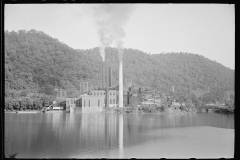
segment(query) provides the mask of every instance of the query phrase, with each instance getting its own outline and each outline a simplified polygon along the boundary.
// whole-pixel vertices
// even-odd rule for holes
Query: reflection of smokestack
[[[118,143],[119,147],[119,158],[122,158],[123,154],[123,148],[124,142],[123,144],[124,140],[123,132],[124,134],[123,129],[124,129],[123,126],[124,125],[123,122],[123,116],[121,113],[119,116],[119,145]]]
[[[112,82],[113,84],[112,79],[112,69],[113,68],[109,67],[109,85],[110,89],[113,85]]]
[[[120,49],[118,49],[119,64],[119,107],[123,107],[123,68],[122,64],[123,66],[122,61],[123,51]]]

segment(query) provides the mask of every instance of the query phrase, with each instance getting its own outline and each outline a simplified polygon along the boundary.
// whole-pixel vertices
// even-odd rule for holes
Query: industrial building
[[[102,65],[102,89],[96,90],[97,89],[92,90],[88,88],[89,84],[86,80],[82,80],[79,85],[79,90],[80,96],[76,98],[66,98],[66,93],[61,90],[61,92],[59,89],[59,96],[61,97],[65,97],[65,102],[66,110],[73,108],[81,109],[83,113],[84,112],[101,111],[105,107],[124,107],[123,101],[124,101],[123,95],[124,97],[125,95],[128,104],[132,101],[133,93],[131,89],[129,91],[129,87],[132,87],[132,78],[126,78],[125,85],[124,87],[123,84],[123,64],[122,62],[123,50],[119,48],[117,50],[119,61],[119,81],[118,86],[114,86],[113,83],[112,67],[108,65],[109,58],[108,57],[106,53],[106,60],[103,60]]]
[[[88,87],[88,82],[86,81],[81,81],[79,86],[79,90],[80,94],[84,94],[85,93],[89,90]]]
[[[79,98],[66,98],[66,110],[70,109],[71,108],[76,108],[76,100]]]
[[[70,98],[65,98],[58,102],[57,103],[54,109],[61,109],[65,110],[70,111],[70,109],[77,109],[82,111],[80,112],[101,112],[106,105],[105,103],[106,101],[106,90],[104,89],[97,89],[89,91],[88,90],[87,94],[82,94],[78,96],[80,97]],[[140,87],[139,90],[133,90],[133,86],[132,86],[128,88],[126,98],[124,99],[125,103],[123,104],[128,105],[132,104],[136,101],[142,101],[141,94],[142,92]],[[118,107],[119,103],[118,102],[118,86],[110,88],[109,89],[109,99],[108,97],[109,102],[108,107]]]
[[[105,106],[105,90],[93,90],[88,94],[84,94],[82,95],[74,101],[72,102],[75,102],[75,105],[77,109],[81,109],[82,112],[95,112],[102,111]],[[117,91],[115,90],[109,90],[109,107],[117,107]]]

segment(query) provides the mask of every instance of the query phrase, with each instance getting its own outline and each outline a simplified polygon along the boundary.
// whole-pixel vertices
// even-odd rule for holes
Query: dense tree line
[[[75,50],[69,47],[65,44],[40,31],[32,30],[29,31],[21,30],[17,32],[11,32],[5,31],[5,98],[6,106],[14,108],[18,108],[23,105],[41,108],[53,100],[56,95],[54,89],[59,88],[67,89],[70,97],[76,95],[79,88],[79,82],[83,79],[89,80],[89,86],[101,86],[102,59],[101,59],[98,48],[82,50]],[[123,71],[124,77],[133,79],[133,83],[138,87],[148,88],[170,94],[180,101],[185,101],[189,99],[195,102],[203,102],[224,101],[226,91],[230,91],[232,101],[234,98],[234,77],[235,71],[228,68],[218,63],[199,55],[181,52],[177,53],[161,53],[153,55],[148,54],[136,49],[124,49],[123,64]],[[107,48],[106,53],[109,58],[109,63],[113,70],[113,75],[116,81],[118,80],[118,60],[117,53],[115,48]],[[49,100],[43,100],[43,97],[50,97]],[[174,94],[171,92],[174,85],[175,90]],[[27,95],[32,93],[32,97]]]

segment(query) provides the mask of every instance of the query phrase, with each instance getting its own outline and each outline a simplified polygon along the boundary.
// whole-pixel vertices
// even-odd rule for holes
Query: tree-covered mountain
[[[82,50],[76,50],[40,31],[32,30],[29,31],[21,30],[17,32],[11,32],[5,31],[5,96],[13,98],[16,97],[23,97],[29,94],[37,94],[54,96],[54,88],[60,87],[68,90],[68,94],[72,95],[76,94],[79,87],[79,82],[83,79],[87,79],[89,84],[97,87],[101,85],[102,60],[100,56],[98,48]],[[184,53],[165,53],[150,55],[136,49],[124,49],[123,64],[123,74],[124,78],[132,78],[134,84],[139,87],[145,88],[149,88],[171,94],[172,86],[174,86],[175,96],[179,99],[195,96],[204,101],[211,101],[215,100],[220,101],[224,98],[226,91],[234,92],[234,70],[228,68],[216,62],[196,54]],[[118,60],[117,53],[115,48],[107,48],[106,53],[109,57],[109,62],[113,70],[113,76],[118,80]]]

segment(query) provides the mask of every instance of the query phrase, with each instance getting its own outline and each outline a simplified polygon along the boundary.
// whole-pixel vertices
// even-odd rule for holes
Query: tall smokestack
[[[112,69],[113,68],[109,67],[109,85],[110,89],[113,85],[112,82],[113,84],[112,79]]]
[[[103,89],[105,85],[104,82],[105,84],[105,80],[104,67],[104,61],[102,61],[102,89]]]
[[[118,48],[119,65],[119,107],[123,107],[123,65],[122,61],[123,53],[122,49]]]
[[[102,58],[102,88],[106,87],[105,86],[105,76],[104,71],[105,73],[104,69],[105,57],[105,46],[100,46],[102,47],[99,47],[100,54]]]
[[[108,57],[106,57],[106,76],[107,74],[106,81],[106,95],[105,93],[106,100],[105,98],[106,102],[105,105],[106,103],[106,107],[109,107],[109,80],[108,67]]]

